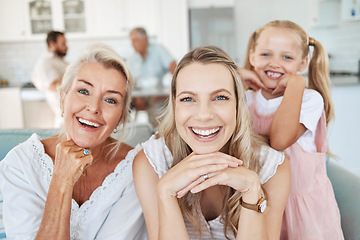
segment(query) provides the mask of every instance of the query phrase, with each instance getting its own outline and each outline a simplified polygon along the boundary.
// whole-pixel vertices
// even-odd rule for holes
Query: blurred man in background
[[[37,89],[45,93],[47,102],[55,114],[54,127],[59,128],[62,124],[62,120],[59,100],[60,100],[59,92],[57,89],[61,82],[64,73],[68,63],[64,61],[64,57],[65,57],[68,49],[65,36],[63,32],[53,31],[48,32],[46,40],[48,48],[47,52],[43,53],[37,61],[32,75],[32,81]]]
[[[150,43],[145,29],[141,27],[137,27],[130,31],[129,37],[135,52],[127,61],[127,63],[135,80],[135,86],[140,88],[147,89],[161,86],[164,76],[169,73],[172,74],[176,67],[176,62],[174,58],[165,47],[157,43]],[[148,98],[133,97],[133,106],[139,111],[144,110],[148,111],[150,123],[155,127],[157,126],[154,115],[160,112],[158,111],[165,103],[166,98],[162,97],[146,97]]]

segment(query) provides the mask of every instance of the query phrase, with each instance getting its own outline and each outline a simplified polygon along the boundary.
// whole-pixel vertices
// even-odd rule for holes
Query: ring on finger
[[[86,156],[90,154],[88,153],[90,153],[88,149],[84,149],[83,153],[85,157]]]
[[[209,179],[209,178],[208,174],[203,174],[202,176],[205,181],[208,179]]]

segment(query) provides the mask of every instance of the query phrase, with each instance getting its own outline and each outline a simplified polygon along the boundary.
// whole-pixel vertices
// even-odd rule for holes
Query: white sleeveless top
[[[143,148],[145,154],[154,170],[160,178],[170,169],[172,162],[173,158],[171,153],[165,143],[164,139],[160,138],[157,138],[153,135],[149,140],[141,144]],[[276,172],[278,166],[282,164],[286,155],[282,152],[277,151],[269,147],[265,146],[261,149],[260,158],[260,165],[262,165],[259,175],[260,180],[262,184],[266,183]],[[202,233],[201,238],[195,229],[185,220],[185,224],[187,228],[189,235],[191,239],[225,239],[223,228],[223,224],[220,220],[220,216],[210,221],[206,221],[204,217],[201,214],[200,218],[204,223],[202,227]],[[231,239],[235,239],[235,237],[230,229],[228,229],[227,234]]]

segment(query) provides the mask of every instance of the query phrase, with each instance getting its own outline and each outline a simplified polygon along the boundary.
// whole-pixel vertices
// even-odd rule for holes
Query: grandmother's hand
[[[63,182],[73,187],[80,177],[87,165],[91,164],[93,160],[93,157],[90,150],[85,149],[80,147],[76,145],[72,139],[67,139],[69,140],[57,144],[56,149],[54,170],[54,174],[52,174]]]
[[[158,192],[165,193],[165,195],[168,195],[179,198],[183,196],[193,187],[206,180],[206,176],[210,176],[227,168],[235,168],[242,164],[242,161],[231,156],[220,152],[208,154],[202,155],[197,155],[193,153],[188,156],[167,172],[160,180],[158,184]]]

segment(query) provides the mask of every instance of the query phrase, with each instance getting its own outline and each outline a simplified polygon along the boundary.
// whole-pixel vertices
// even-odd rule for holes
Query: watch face
[[[267,206],[267,200],[263,200],[260,205],[259,208],[260,206],[260,211],[262,214],[265,210]]]

